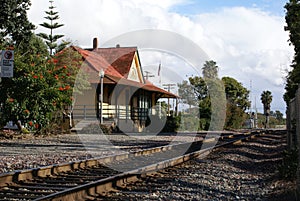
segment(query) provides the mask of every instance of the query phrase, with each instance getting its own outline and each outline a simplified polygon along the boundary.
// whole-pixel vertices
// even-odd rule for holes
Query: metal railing
[[[147,108],[142,108],[126,106],[120,106],[104,105],[102,114],[104,120],[121,119],[130,119],[134,121],[140,120],[145,121],[146,121],[149,115],[149,111],[151,111]],[[99,109],[94,105],[76,105],[73,109],[73,119],[90,119],[99,118]]]

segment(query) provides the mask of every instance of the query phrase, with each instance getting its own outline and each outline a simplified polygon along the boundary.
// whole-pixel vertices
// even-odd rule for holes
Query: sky
[[[270,110],[279,110],[284,114],[286,106],[282,97],[284,93],[285,78],[294,54],[293,47],[288,44],[289,37],[288,32],[284,31],[285,21],[285,11],[284,6],[288,0],[145,0],[91,0],[87,1],[79,0],[54,0],[54,5],[60,16],[59,23],[65,24],[53,34],[64,34],[66,39],[70,40],[76,45],[84,48],[91,47],[93,38],[97,37],[102,47],[114,45],[118,43],[122,46],[138,46],[143,69],[155,77],[148,78],[154,83],[163,87],[163,84],[178,83],[190,76],[201,76],[201,69],[205,59],[216,61],[219,68],[219,77],[227,76],[235,78],[251,91],[250,96],[252,103],[252,108],[256,107],[262,113],[262,105],[259,97],[264,90],[272,91],[273,99]],[[36,33],[48,31],[38,25],[45,21],[44,11],[48,10],[49,2],[45,0],[31,0],[32,6],[28,13],[29,20],[37,26]],[[160,76],[158,76],[158,67],[161,63],[161,69]],[[202,63],[197,57],[202,58]]]

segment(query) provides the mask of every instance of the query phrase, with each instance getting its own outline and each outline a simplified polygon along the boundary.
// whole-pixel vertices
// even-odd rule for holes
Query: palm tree
[[[208,61],[206,61],[202,69],[203,77],[206,78],[216,79],[218,76],[218,67],[216,62],[212,60]]]
[[[264,114],[266,118],[265,123],[265,128],[268,128],[269,126],[269,121],[270,109],[270,105],[272,101],[272,95],[270,91],[263,91],[261,95],[261,99],[264,109]]]

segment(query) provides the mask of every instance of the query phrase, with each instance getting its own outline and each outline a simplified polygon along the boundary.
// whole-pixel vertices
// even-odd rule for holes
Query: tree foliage
[[[226,97],[227,103],[226,127],[227,128],[241,128],[241,127],[244,122],[246,117],[245,115],[245,111],[250,107],[249,94],[249,90],[242,86],[243,85],[233,78],[229,77],[223,77],[222,80],[224,84],[225,88]]]
[[[215,130],[222,129],[225,121],[225,128],[240,128],[244,122],[246,116],[245,111],[250,107],[250,101],[248,100],[249,92],[243,85],[233,78],[229,77],[224,77],[221,81],[218,77],[218,68],[215,61],[208,61],[204,64],[203,71],[203,77],[199,77],[197,76],[189,78],[189,83],[185,81],[178,85],[179,87],[179,95],[184,99],[184,103],[188,104],[190,103],[197,104],[195,108],[198,108],[199,115],[197,117],[200,130]],[[194,110],[190,108],[189,111],[195,120]],[[226,121],[224,118],[226,115]]]
[[[265,125],[265,127],[268,127],[269,123],[269,119],[270,111],[271,106],[270,105],[272,101],[272,94],[271,92],[267,90],[268,91],[263,91],[261,95],[261,99],[263,106],[264,110],[264,114],[266,118]]]
[[[264,110],[264,114],[268,114],[268,115],[270,114],[270,110],[271,106],[270,105],[272,101],[272,94],[271,92],[267,90],[268,91],[263,91],[261,95],[261,99],[263,106]]]
[[[290,100],[295,97],[296,90],[298,89],[298,84],[300,84],[300,1],[298,0],[291,0],[285,5],[286,13],[286,18],[285,16],[286,23],[285,30],[289,32],[290,44],[294,46],[295,54],[295,56],[292,65],[291,64],[292,69],[289,73],[287,77],[286,88],[285,86],[286,92],[284,95],[284,99],[288,105]]]
[[[190,85],[188,81],[184,80],[182,83],[178,83],[178,93],[181,98],[181,99],[184,104],[188,104],[190,109],[194,106],[196,105],[197,99],[194,92],[194,88]]]
[[[1,9],[0,10],[0,43],[2,44],[6,41],[11,41],[14,45],[18,45],[22,42],[25,44],[29,41],[32,34],[32,30],[36,27],[28,20],[27,15],[27,10],[29,10],[30,4],[31,6],[30,0],[0,0]]]
[[[197,99],[198,106],[199,110],[198,109],[199,115],[199,126],[200,130],[208,130],[210,125],[211,113],[211,103],[208,91],[207,83],[205,82],[204,78],[196,76],[194,77],[190,77],[189,80],[192,86],[194,93],[194,95]]]
[[[13,48],[15,53],[14,62],[14,78],[2,78],[0,85],[0,128],[5,125],[8,121],[13,121],[21,130],[22,126],[29,130],[40,132],[47,130],[54,122],[62,120],[61,116],[66,107],[72,105],[73,99],[73,94],[77,94],[83,90],[89,88],[89,83],[85,74],[81,73],[77,76],[81,66],[82,58],[76,50],[72,47],[66,48],[54,55],[50,55],[46,45],[41,38],[31,33],[33,25],[27,21],[26,11],[31,1],[1,1],[3,9],[0,18],[4,19],[1,23],[0,40],[1,38],[0,49],[7,49],[6,36],[11,42],[9,48]],[[73,91],[75,80],[79,80],[80,84],[79,83]],[[47,19],[53,20],[58,18],[50,15]],[[58,36],[48,35],[54,39],[58,39]],[[50,10],[49,14],[57,15]]]
[[[49,11],[45,11],[45,12],[47,15],[48,16],[44,17],[45,19],[49,21],[50,22],[44,22],[41,24],[39,24],[50,31],[50,33],[49,34],[43,33],[39,33],[38,36],[39,36],[45,40],[50,52],[50,55],[53,55],[53,53],[58,52],[65,48],[69,43],[70,42],[62,41],[62,43],[58,44],[58,40],[65,36],[60,34],[58,35],[54,35],[54,30],[64,26],[64,24],[60,24],[57,22],[56,22],[59,18],[58,12],[56,12],[54,11],[55,7],[53,6],[53,2],[52,0],[48,1],[50,2]]]
[[[208,61],[206,61],[202,69],[202,73],[204,78],[213,79],[214,79],[218,78],[218,67],[216,62],[212,60]]]
[[[1,119],[0,125],[4,125],[11,120],[15,122],[21,130],[21,124],[26,126],[30,130],[40,131],[47,128],[55,120],[56,116],[58,121],[61,117],[62,111],[66,105],[71,105],[72,101],[72,95],[75,78],[81,64],[80,55],[71,49],[67,49],[49,59],[49,54],[46,46],[41,39],[33,35],[29,43],[26,47],[21,46],[15,49],[15,59],[14,78],[3,78],[0,84],[0,89],[1,95],[0,99],[1,111]]]
[[[230,77],[223,77],[222,80],[225,86],[226,98],[227,100],[238,107],[239,107],[244,111],[250,107],[250,101],[248,100],[250,92],[239,82],[235,79]]]
[[[278,110],[275,111],[275,116],[276,120],[278,120],[281,124],[285,124],[281,122],[284,122],[283,114]]]

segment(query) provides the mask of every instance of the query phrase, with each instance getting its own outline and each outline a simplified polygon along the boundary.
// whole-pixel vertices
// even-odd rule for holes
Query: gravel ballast
[[[67,134],[51,135],[42,137],[29,134],[23,135],[10,132],[9,133],[2,131],[2,135],[0,135],[0,174],[18,170],[35,168],[54,164],[58,164],[93,158],[99,157],[103,157],[116,154],[121,154],[125,152],[134,152],[145,148],[166,145],[175,140],[174,135],[166,135],[140,136],[140,134],[132,134],[128,135],[122,134],[113,134],[109,135],[97,134],[75,134],[77,133]],[[182,141],[192,140],[183,136],[175,139]]]
[[[174,168],[165,169],[157,173],[152,177],[144,179],[136,184],[131,184],[117,192],[109,194],[108,196],[99,198],[99,200],[202,200],[294,200],[295,181],[286,181],[278,179],[278,172],[277,168],[282,159],[282,151],[286,148],[285,139],[285,135],[267,135],[241,144],[219,149],[213,152],[206,157],[201,159],[199,158]],[[38,137],[31,135],[14,135],[14,139],[6,138],[0,138],[0,173],[4,173],[12,171],[74,161],[96,157],[100,157],[109,155],[122,153],[122,151],[136,151],[144,148],[168,144],[175,139],[173,135],[168,135],[154,136],[150,138],[146,137],[132,136],[117,134],[102,136],[106,140],[90,135],[65,134],[63,135],[53,135],[45,137]],[[179,141],[185,141],[185,133]]]
[[[271,135],[266,136],[251,140],[250,142],[244,142],[241,144],[219,149],[210,154],[207,158],[193,160],[185,164],[182,164],[175,168],[171,168],[163,170],[157,173],[152,177],[144,179],[135,184],[130,184],[124,189],[118,192],[109,194],[107,197],[100,199],[107,200],[207,200],[264,200],[294,200],[295,181],[284,181],[279,179],[277,168],[281,162],[282,156],[282,152],[286,146],[285,141],[285,136]]]

